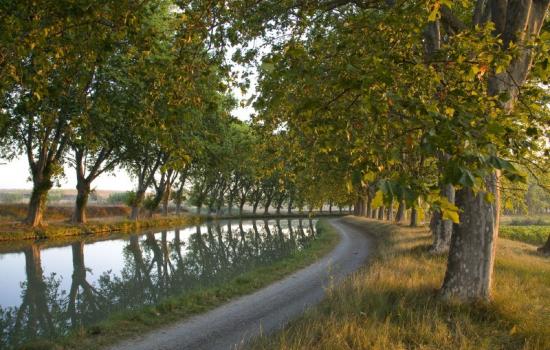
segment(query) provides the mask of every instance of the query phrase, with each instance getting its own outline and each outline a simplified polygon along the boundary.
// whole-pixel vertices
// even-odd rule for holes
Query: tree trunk
[[[168,216],[168,206],[170,198],[172,186],[171,187],[171,183],[170,183],[168,184],[167,184],[165,192],[162,199],[162,205],[163,211],[162,209],[163,215],[164,217]]]
[[[332,202],[333,201],[329,202],[329,213],[332,214],[332,209],[333,205]]]
[[[538,252],[546,256],[549,256],[550,254],[550,235],[549,235],[547,240],[545,244],[541,247],[537,249]]]
[[[365,216],[369,218],[372,216],[372,197],[369,191],[366,196],[366,209]]]
[[[390,204],[387,210],[387,215],[386,217],[387,221],[392,222],[393,220],[394,213],[393,210],[393,203],[390,203]]]
[[[239,216],[242,216],[243,214],[244,206],[246,202],[246,199],[241,199],[240,203],[239,204]]]
[[[137,220],[139,219],[140,211],[142,205],[145,197],[145,190],[138,190],[135,197],[134,201],[132,205],[132,209],[130,218],[133,220]]]
[[[417,227],[418,225],[418,212],[416,207],[414,205],[411,209],[410,223],[410,227]]]
[[[231,216],[233,212],[233,203],[234,199],[233,195],[230,195],[228,199],[228,215]]]
[[[452,234],[453,230],[453,224],[451,220],[443,220],[442,213],[439,211],[435,211],[432,216],[430,226],[432,232],[433,242],[429,252],[436,254],[446,253],[449,249]],[[447,198],[449,202],[454,204],[455,200],[455,191],[453,185],[445,185],[443,189],[441,194]]]
[[[267,199],[265,205],[264,211],[264,215],[267,215],[269,212],[269,207],[271,206],[272,198],[270,197],[268,198]]]
[[[256,214],[259,203],[259,200],[258,200],[254,202],[253,205],[253,214]]]
[[[28,211],[25,223],[33,227],[41,226],[43,221],[43,216],[45,209],[47,198],[48,191],[52,188],[53,184],[50,179],[43,181],[35,181],[32,192],[28,207]]]
[[[495,173],[486,177],[485,182],[487,192],[480,192],[476,194],[469,188],[464,188],[456,192],[456,201],[460,211],[460,224],[455,224],[450,246],[446,273],[440,295],[446,299],[457,299],[465,301],[484,300],[489,300],[490,295],[496,243],[499,226],[499,203],[498,174]],[[495,198],[491,201],[486,200],[488,193]]]
[[[292,196],[289,200],[287,212],[289,214],[293,213],[292,212],[292,207],[293,203]]]
[[[75,205],[75,209],[72,218],[72,223],[79,223],[84,224],[87,222],[86,211],[88,201],[90,192],[90,184],[85,181],[80,181],[79,179],[77,186],[77,195]]]
[[[377,215],[379,208],[373,208],[371,213],[371,217],[372,219],[376,219],[378,214]]]
[[[378,220],[383,220],[384,218],[385,207],[383,206],[382,206],[378,208]]]
[[[404,201],[402,199],[399,203],[398,209],[396,215],[395,221],[398,223],[403,221],[405,218],[405,214],[406,206]]]

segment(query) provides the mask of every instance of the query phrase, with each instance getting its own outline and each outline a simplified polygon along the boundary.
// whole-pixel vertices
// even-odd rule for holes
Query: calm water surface
[[[223,283],[254,267],[268,264],[284,258],[305,247],[316,237],[315,228],[316,221],[308,219],[282,219],[278,220],[261,220],[210,222],[199,226],[180,229],[137,234],[93,242],[83,240],[61,246],[51,247],[53,242],[37,242],[24,248],[0,254],[0,349],[17,347],[25,342],[38,338],[54,338],[76,328],[93,325],[115,312],[134,309],[147,305],[154,305],[164,298]]]

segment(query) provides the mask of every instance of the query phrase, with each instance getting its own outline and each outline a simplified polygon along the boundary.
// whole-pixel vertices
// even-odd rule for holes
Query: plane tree
[[[383,193],[393,199],[393,188],[401,183],[416,198],[432,199],[432,204],[446,216],[456,222],[450,243],[448,268],[440,296],[465,300],[489,299],[499,208],[498,180],[501,174],[511,180],[522,180],[523,176],[512,163],[541,148],[535,144],[544,134],[545,107],[536,103],[545,92],[539,83],[544,70],[531,70],[535,61],[544,61],[547,54],[544,44],[538,37],[548,9],[548,0],[523,2],[503,1],[398,3],[379,1],[322,1],[298,3],[287,1],[252,3],[248,1],[235,1],[244,19],[236,25],[244,37],[261,35],[272,44],[273,51],[263,59],[263,69],[272,76],[270,84],[284,83],[287,94],[272,94],[273,85],[264,84],[261,91],[272,102],[284,96],[290,101],[292,113],[283,113],[281,126],[304,130],[306,141],[330,125],[334,140],[346,139],[345,131],[350,132],[348,120],[359,119],[364,128],[359,131],[359,145],[349,150],[382,160],[373,164],[386,170],[401,161],[402,144],[409,144],[420,161],[417,165],[421,171],[413,178],[399,172],[379,170]],[[361,113],[330,114],[328,106],[349,101],[349,108],[359,105]],[[442,190],[446,184],[458,188],[455,208]],[[423,176],[431,166],[441,172],[437,178]],[[392,142],[377,150],[376,132],[381,135],[378,143]],[[439,196],[431,196],[430,192],[438,190]],[[269,35],[277,30],[284,35]]]
[[[131,25],[132,21],[139,22],[140,8],[134,1],[108,1],[91,7],[86,4],[67,1],[49,1],[32,7],[19,2],[7,5],[1,20],[4,35],[12,38],[6,41],[9,52],[2,60],[2,83],[2,101],[1,110],[9,128],[8,132],[12,146],[11,158],[25,153],[29,166],[33,188],[25,222],[32,226],[41,225],[47,193],[62,174],[64,160],[72,134],[82,121],[83,106],[92,85],[96,68],[114,49],[114,45]]]

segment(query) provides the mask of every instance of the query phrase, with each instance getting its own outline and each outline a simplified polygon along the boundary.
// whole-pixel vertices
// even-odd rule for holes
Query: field
[[[543,216],[530,216],[508,217],[504,217],[501,222],[499,233],[500,237],[523,242],[539,246],[544,244],[550,234],[550,216],[547,215]]]
[[[102,206],[90,205],[87,209],[88,218],[101,218],[119,216],[128,216],[130,212],[130,207],[119,205],[108,206],[104,205]],[[24,219],[26,214],[27,208],[27,204],[0,204],[0,222],[5,222],[20,221]],[[46,207],[45,216],[45,221],[61,221],[70,219],[74,209],[73,206],[55,206],[51,205]]]
[[[444,256],[432,256],[426,252],[430,242],[430,233],[424,228],[414,229],[389,225],[363,219],[355,219],[357,223],[378,240],[379,252],[368,267],[347,280],[344,286],[331,290],[328,298],[318,307],[308,312],[305,316],[274,336],[261,338],[253,347],[258,349],[469,349],[550,349],[550,260],[537,255],[534,246],[501,238],[498,242],[493,303],[466,306],[441,301],[435,296],[444,276],[446,260]]]

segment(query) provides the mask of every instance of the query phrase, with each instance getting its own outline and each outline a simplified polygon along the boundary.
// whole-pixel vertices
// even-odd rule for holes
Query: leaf
[[[441,5],[439,1],[436,1],[432,7],[428,17],[428,21],[430,22],[434,22],[439,18],[440,14],[440,5]]]
[[[268,73],[272,73],[275,69],[275,64],[266,62],[261,65],[261,69]]]
[[[443,196],[439,196],[441,197],[436,201],[436,205],[438,205],[441,211],[443,219],[446,220],[450,220],[454,223],[459,223],[459,210],[457,206],[449,201],[447,197]]]
[[[372,201],[372,206],[373,208],[377,208],[383,205],[383,194],[381,190],[377,191]]]
[[[461,175],[459,179],[458,180],[458,184],[459,184],[465,187],[473,187],[475,183],[475,179],[472,173],[468,170],[463,168],[459,168]]]

